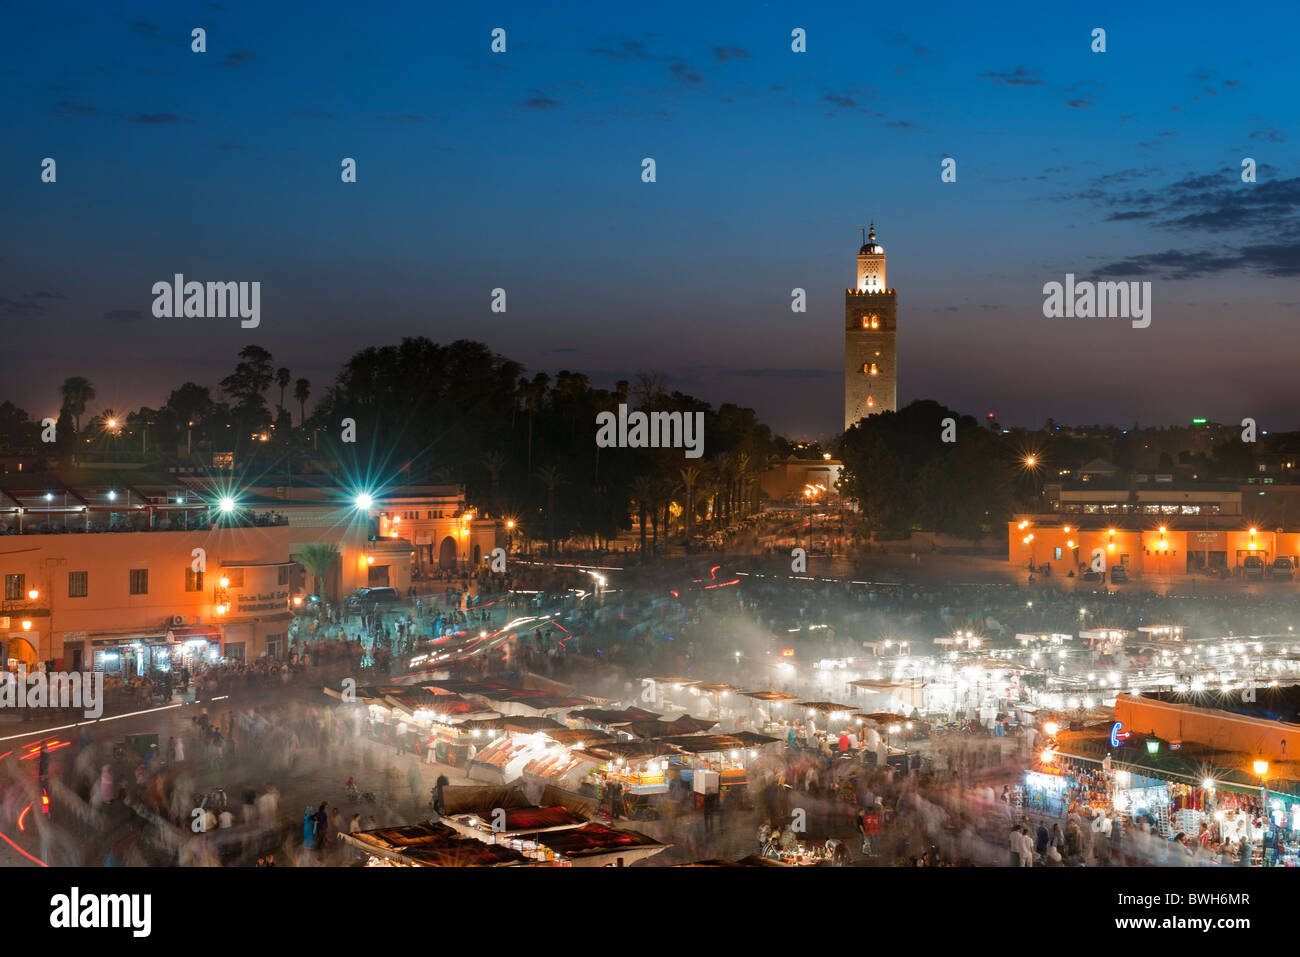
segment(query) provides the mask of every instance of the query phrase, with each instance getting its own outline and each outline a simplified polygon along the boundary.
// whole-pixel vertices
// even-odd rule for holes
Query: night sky
[[[1134,4],[946,6],[942,4],[597,4],[355,4],[0,4],[0,71],[6,123],[0,155],[0,316],[5,330],[0,393],[39,416],[57,414],[59,382],[75,374],[93,380],[102,406],[156,406],[187,378],[215,388],[245,344],[258,342],[320,394],[354,351],[411,335],[478,339],[536,371],[579,370],[603,388],[646,369],[707,400],[752,405],[773,428],[795,436],[832,434],[842,423],[843,289],[854,281],[859,228],[874,219],[899,296],[900,404],[925,397],[1009,424],[1039,426],[1046,420],[1156,424],[1254,416],[1267,429],[1300,428],[1294,401],[1300,236],[1300,166],[1289,122],[1295,117],[1297,9],[1189,3],[1149,12]],[[1152,280],[1153,322],[1144,330],[1121,320],[1044,319],[1042,285],[1065,276]],[[180,272],[190,279],[262,282],[262,326],[242,331],[237,320],[153,319],[151,286]],[[808,313],[790,312],[791,288],[808,289]],[[190,30],[206,27],[208,53],[190,52]],[[940,183],[942,157],[957,158],[957,183]],[[489,311],[492,288],[507,289],[508,313]],[[1240,182],[1244,156],[1259,162],[1258,183]],[[357,159],[358,183],[340,182],[342,158]],[[57,184],[40,182],[42,158],[57,159]],[[492,28],[507,29],[507,53],[490,53]],[[1090,52],[1092,28],[1107,29],[1107,53]],[[807,30],[808,53],[790,52],[793,28]],[[656,159],[657,183],[641,182],[642,157]]]

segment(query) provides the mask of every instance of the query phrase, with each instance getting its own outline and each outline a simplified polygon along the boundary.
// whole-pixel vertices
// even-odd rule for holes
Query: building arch
[[[440,569],[447,570],[455,569],[457,565],[457,551],[455,539],[449,535],[442,540],[439,548],[438,563]]]
[[[7,658],[15,659],[21,663],[27,665],[30,671],[37,663],[37,655],[35,649],[28,640],[19,636],[14,636],[9,639],[7,650]]]

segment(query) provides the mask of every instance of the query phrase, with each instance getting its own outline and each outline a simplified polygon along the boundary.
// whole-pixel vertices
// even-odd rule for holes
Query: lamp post
[[[1264,844],[1268,845],[1268,836],[1272,826],[1272,811],[1270,806],[1266,778],[1269,767],[1269,762],[1261,758],[1253,761],[1253,770],[1260,780],[1260,788],[1264,837]]]

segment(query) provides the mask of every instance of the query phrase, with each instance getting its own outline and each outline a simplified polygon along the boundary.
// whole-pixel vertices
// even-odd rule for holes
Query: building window
[[[245,661],[245,642],[236,642],[234,643],[228,643],[223,650],[224,652],[223,657],[236,661]]]
[[[88,593],[88,571],[76,571],[68,573],[68,597],[72,598],[87,597]]]
[[[21,600],[25,599],[25,574],[9,574],[5,576],[5,599],[9,601]]]
[[[227,578],[229,583],[228,587],[235,588],[244,588],[244,577],[245,569],[241,567],[238,568],[223,568],[222,573],[222,577]]]
[[[290,584],[290,575],[291,569],[287,566],[281,566],[278,570],[278,585],[282,586],[286,586]]]
[[[192,569],[186,569],[185,578],[185,588],[186,592],[194,592],[201,591],[203,587],[204,572],[200,571],[195,571]]]
[[[1062,557],[1062,548],[1058,547],[1054,547],[1054,559],[1059,561]]]
[[[148,569],[130,569],[129,574],[129,594],[134,595],[148,595]]]

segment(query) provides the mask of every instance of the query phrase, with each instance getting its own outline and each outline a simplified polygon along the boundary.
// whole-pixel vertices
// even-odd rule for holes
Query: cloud
[[[669,71],[674,80],[691,85],[698,85],[704,83],[706,78],[683,60],[679,59],[670,64]]]
[[[1249,135],[1249,139],[1266,141],[1276,143],[1282,143],[1286,142],[1286,135],[1279,130],[1271,126],[1265,126],[1265,128],[1253,131]]]
[[[616,42],[614,46],[608,47],[589,48],[585,51],[590,55],[600,56],[615,62],[627,62],[639,59],[658,59],[647,51],[644,44],[638,41],[624,39]]]
[[[1153,276],[1163,279],[1178,280],[1191,279],[1243,266],[1243,258],[1238,255],[1224,256],[1209,252],[1191,252],[1170,249],[1163,252],[1134,256],[1105,265],[1092,272],[1099,277],[1130,277]]]
[[[64,116],[92,116],[97,115],[99,111],[95,107],[66,100],[61,100],[54,106],[54,111],[57,115]]]
[[[183,118],[176,114],[170,113],[150,113],[146,114],[134,114],[128,120],[133,123],[148,124],[170,124],[183,122]]]
[[[104,320],[115,322],[126,322],[137,321],[145,319],[146,315],[143,309],[118,309],[105,311],[103,315]]]
[[[1207,249],[1173,249],[1115,260],[1101,267],[1100,275],[1131,276],[1151,275],[1171,279],[1190,279],[1230,270],[1243,270],[1264,276],[1293,278],[1300,275],[1300,177],[1281,180],[1269,178],[1250,185],[1240,182],[1240,168],[1230,167],[1210,173],[1186,176],[1162,187],[1114,193],[1098,187],[1076,197],[1095,201],[1111,210],[1105,219],[1110,222],[1144,221],[1157,229],[1182,233],[1206,242]],[[1121,182],[1127,172],[1107,175],[1112,179],[1104,185]],[[1235,244],[1229,235],[1234,232],[1247,234]]]
[[[230,68],[240,68],[258,59],[251,51],[245,50],[238,50],[226,55],[220,66]]]
[[[1072,108],[1083,110],[1089,109],[1094,105],[1095,99],[1092,95],[1088,94],[1083,97],[1068,100],[1066,105]]]
[[[16,299],[0,296],[0,318],[22,318],[41,315],[47,312],[46,306],[28,297]]]
[[[909,121],[898,120],[885,123],[886,127],[900,129],[905,129],[910,130],[919,128],[917,125]]]
[[[981,75],[982,77],[990,80],[997,85],[1021,86],[1035,86],[1044,84],[1041,78],[1042,71],[1038,69],[1028,70],[1022,67],[1018,67],[1014,70],[1009,72],[988,72]]]
[[[533,95],[520,102],[520,106],[530,109],[545,111],[553,110],[562,106],[561,101],[552,98],[536,92]]]
[[[822,99],[834,105],[846,108],[852,108],[858,105],[855,99],[848,95],[831,93],[823,94]]]
[[[715,46],[712,50],[713,59],[724,64],[730,60],[748,60],[752,57],[745,48],[737,46],[731,46],[721,47]]]

